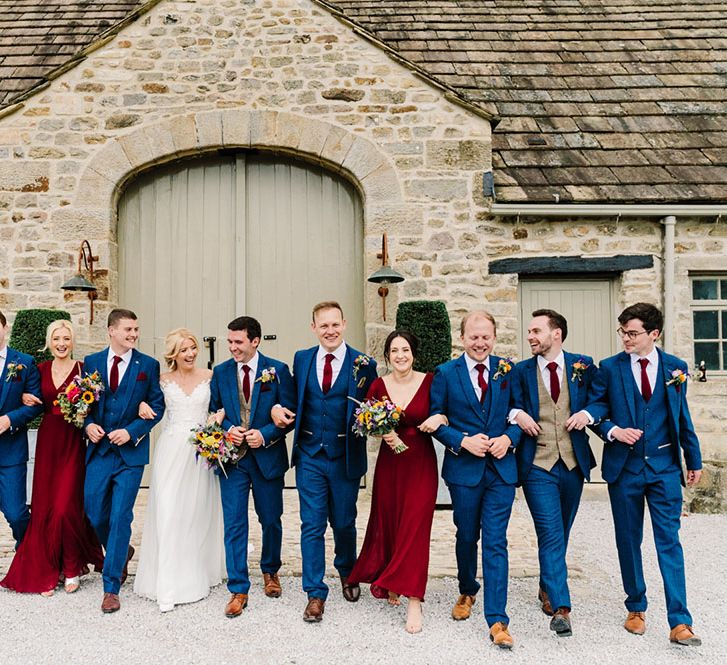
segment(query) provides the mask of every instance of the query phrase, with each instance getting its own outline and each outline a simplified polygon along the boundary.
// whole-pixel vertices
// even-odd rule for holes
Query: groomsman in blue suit
[[[340,305],[332,300],[317,304],[313,309],[311,327],[319,342],[318,346],[296,352],[294,359],[294,376],[297,389],[297,408],[295,414],[287,410],[283,416],[289,423],[295,417],[295,435],[293,453],[301,517],[302,585],[309,599],[303,615],[304,622],[321,622],[329,589],[323,579],[325,575],[325,532],[329,521],[333,530],[335,546],[334,566],[339,573],[344,598],[351,603],[359,600],[360,590],[358,584],[348,584],[347,579],[356,560],[356,505],[360,480],[367,470],[366,438],[357,436],[352,432],[353,414],[357,404],[350,399],[363,400],[371,384],[377,376],[375,360],[344,343],[343,337],[346,325]]]
[[[609,416],[597,428],[605,443],[601,474],[608,483],[618,554],[628,613],[624,626],[627,631],[640,635],[646,631],[645,616],[647,600],[641,553],[645,501],[649,507],[657,556],[664,585],[671,642],[687,646],[697,646],[702,643],[692,630],[692,618],[687,606],[683,550],[678,536],[682,504],[682,486],[685,480],[682,465],[682,455],[686,465],[686,483],[691,486],[700,481],[702,463],[699,442],[690,416],[686,399],[688,368],[686,363],[654,346],[663,328],[663,316],[658,308],[646,303],[638,303],[625,309],[618,318],[620,335],[624,351],[602,361],[594,383],[594,397],[608,406]]]
[[[262,335],[260,323],[252,317],[241,316],[228,323],[228,345],[232,358],[214,368],[212,377],[210,406],[213,411],[224,409],[223,427],[244,454],[237,464],[228,466],[225,474],[219,475],[224,523],[224,538],[229,590],[232,594],[225,608],[225,615],[230,618],[238,617],[247,606],[250,583],[248,567],[248,538],[249,532],[248,509],[250,490],[253,494],[255,510],[262,529],[262,547],[260,561],[266,596],[277,598],[282,592],[278,572],[281,566],[282,526],[284,475],[289,466],[285,440],[286,428],[277,428],[271,419],[271,408],[277,404],[293,408],[295,401],[295,388],[287,364],[263,355],[258,350]]]
[[[496,339],[496,324],[492,315],[484,311],[472,311],[463,318],[460,329],[465,354],[436,368],[430,393],[431,413],[446,415],[450,424],[440,426],[433,436],[447,447],[441,474],[448,486],[452,500],[454,521],[456,526],[456,553],[460,595],[452,611],[454,620],[468,619],[480,586],[476,579],[478,541],[482,532],[482,555],[484,614],[490,630],[490,639],[500,648],[512,649],[513,641],[508,629],[509,618],[506,612],[508,575],[507,528],[515,495],[517,472],[514,451],[521,437],[521,428],[507,421],[510,406],[512,361],[491,355]]]
[[[87,449],[84,495],[85,511],[105,550],[103,573],[104,594],[101,609],[105,614],[120,610],[119,589],[126,577],[128,562],[135,552],[130,543],[133,509],[145,466],[149,460],[149,432],[162,417],[165,405],[159,384],[160,366],[155,359],[136,350],[139,332],[136,314],[128,309],[113,309],[108,316],[109,347],[84,359],[84,373],[99,372],[105,389],[85,420],[85,431],[90,443]],[[147,403],[155,414],[150,420],[139,417],[140,402]]]
[[[40,399],[40,378],[38,370],[32,357],[8,347],[6,341],[9,331],[6,317],[0,311],[0,509],[9,523],[17,547],[24,535],[29,521],[29,512],[26,503],[26,481],[28,454],[27,424],[42,411],[42,406],[25,406],[22,401],[22,393],[31,393]]]
[[[566,557],[569,534],[578,509],[585,479],[590,481],[590,470],[596,465],[585,428],[605,415],[605,408],[588,404],[588,391],[597,371],[590,356],[565,352],[561,349],[568,333],[567,320],[560,314],[547,308],[533,311],[526,337],[533,357],[517,364],[513,373],[513,408],[510,413],[510,421],[518,424],[525,434],[517,449],[518,477],[532,516],[538,538],[540,570],[539,597],[543,611],[552,618],[549,627],[560,637],[572,636],[570,595],[568,587]]]

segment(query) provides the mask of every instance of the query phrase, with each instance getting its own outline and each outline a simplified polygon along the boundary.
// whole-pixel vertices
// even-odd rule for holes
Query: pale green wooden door
[[[533,310],[545,308],[552,309],[564,315],[568,323],[568,335],[563,348],[570,352],[587,354],[597,363],[616,352],[615,315],[613,296],[613,281],[602,278],[580,278],[576,279],[521,279],[520,284],[520,358],[524,359],[532,356],[527,341],[527,329]],[[589,432],[590,442],[598,463],[591,476],[592,481],[602,482],[600,472],[603,444],[595,434]]]
[[[295,350],[317,344],[309,328],[312,305],[322,300],[339,300],[348,319],[347,342],[365,348],[362,206],[354,188],[340,177],[321,168],[282,157],[241,154],[188,160],[152,170],[130,183],[119,201],[118,242],[119,304],[138,313],[141,331],[140,349],[163,362],[163,339],[171,329],[185,325],[201,339],[215,337],[215,364],[228,358],[226,339],[227,323],[237,315],[252,315],[261,322],[263,333],[260,351],[291,364]],[[203,348],[199,362],[206,363],[210,352]]]

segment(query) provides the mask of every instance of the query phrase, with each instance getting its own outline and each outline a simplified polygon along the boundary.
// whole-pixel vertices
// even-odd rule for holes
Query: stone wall
[[[73,315],[82,352],[105,343],[104,319],[109,308],[117,304],[116,203],[126,181],[157,164],[222,148],[254,148],[292,154],[338,171],[357,185],[364,203],[365,275],[376,270],[382,232],[388,232],[391,260],[407,281],[392,289],[387,308],[392,313],[399,299],[437,298],[446,301],[455,326],[465,310],[486,306],[499,319],[498,353],[513,354],[518,350],[518,275],[490,275],[487,262],[500,258],[569,255],[654,254],[653,269],[626,271],[618,281],[618,308],[639,300],[662,302],[662,229],[657,220],[509,220],[493,218],[481,191],[482,172],[491,169],[491,129],[487,120],[452,102],[445,92],[398,63],[310,0],[198,0],[161,3],[31,98],[0,116],[0,309],[9,314],[26,307],[66,307]],[[676,352],[692,362],[688,272],[697,269],[724,269],[725,225],[681,219],[677,226]],[[724,409],[727,377],[711,376],[709,383],[690,386],[691,403],[708,460],[727,461]],[[88,326],[88,301],[82,296],[62,293],[59,286],[74,273],[80,239],[87,237],[99,259],[97,322]],[[366,289],[368,350],[378,354],[386,331],[375,286]]]

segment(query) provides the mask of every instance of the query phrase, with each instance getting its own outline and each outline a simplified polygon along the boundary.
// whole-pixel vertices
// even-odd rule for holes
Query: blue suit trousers
[[[27,463],[23,463],[10,466],[0,466],[0,510],[5,516],[10,526],[13,536],[16,541],[16,549],[22,540],[27,528],[30,516],[26,501],[26,489]]]

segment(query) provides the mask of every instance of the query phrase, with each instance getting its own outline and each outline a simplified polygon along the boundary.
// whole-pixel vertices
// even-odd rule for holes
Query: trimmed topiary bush
[[[414,364],[414,370],[432,373],[438,365],[451,359],[452,342],[450,321],[444,301],[420,301],[409,301],[400,303],[397,310],[396,323],[396,328],[407,330],[415,334],[420,342],[419,352]]]

